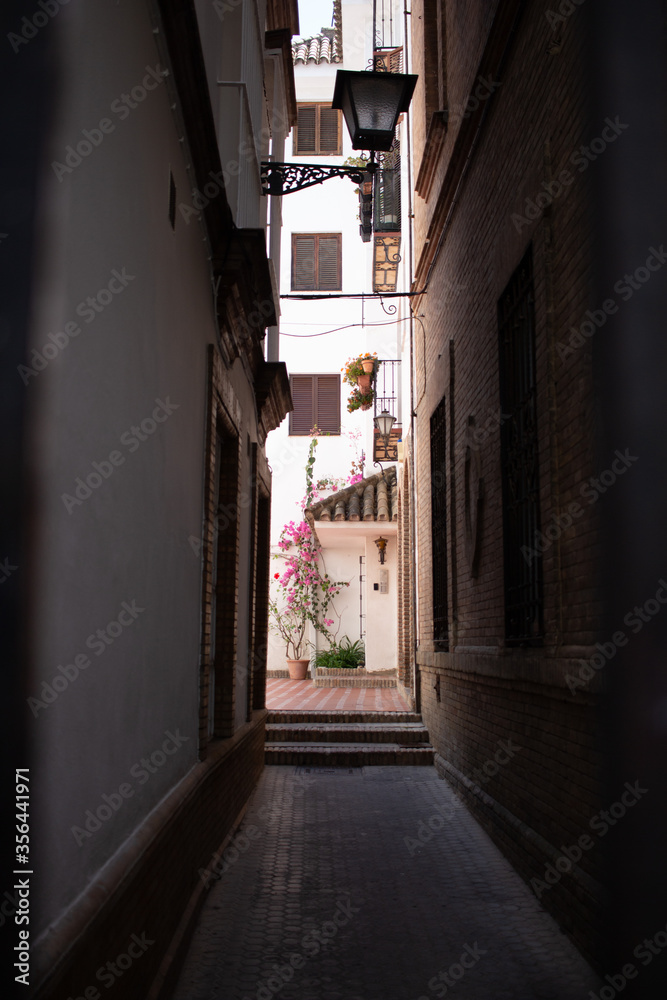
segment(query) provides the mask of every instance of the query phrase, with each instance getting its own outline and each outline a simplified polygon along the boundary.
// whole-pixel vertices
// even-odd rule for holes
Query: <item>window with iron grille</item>
[[[342,289],[342,234],[299,234],[293,233],[292,238],[292,261],[291,290],[331,290],[338,291]]]
[[[439,648],[446,649],[448,644],[447,536],[446,473],[446,402],[444,396],[431,416],[430,427],[431,473],[431,517],[432,539],[432,586],[433,608],[433,639]]]
[[[341,111],[332,109],[330,105],[312,103],[314,104],[298,104],[297,109],[297,123],[295,127],[293,143],[293,155],[342,155],[342,144]]]
[[[290,385],[294,409],[290,414],[289,435],[309,435],[315,425],[320,431],[335,434],[340,434],[340,403],[341,391],[339,374],[293,374],[290,378]]]
[[[536,410],[535,320],[532,251],[530,246],[498,302],[500,399],[503,421],[501,428],[505,610],[505,638],[509,645],[540,645],[543,634],[543,592],[541,556],[535,551],[535,540],[540,529],[538,440]]]

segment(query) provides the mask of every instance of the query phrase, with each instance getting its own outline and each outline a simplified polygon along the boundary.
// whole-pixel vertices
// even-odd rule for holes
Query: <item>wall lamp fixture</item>
[[[378,537],[380,538],[375,539],[375,543],[378,548],[379,552],[379,558],[380,564],[384,564],[385,560],[385,552],[387,544],[387,539],[383,537]]]
[[[333,177],[349,177],[357,186],[369,180],[363,176],[370,173],[372,179],[377,166],[373,156],[375,152],[390,151],[399,115],[408,109],[417,80],[417,75],[372,71],[350,71],[338,70],[331,108],[342,111],[351,137],[353,150],[370,150],[371,158],[365,168],[265,161],[261,164],[262,193],[274,196],[282,196],[323,182]]]

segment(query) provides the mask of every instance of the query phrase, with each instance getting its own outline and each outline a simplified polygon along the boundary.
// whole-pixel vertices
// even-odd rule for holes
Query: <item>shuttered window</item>
[[[290,414],[290,423],[289,434],[294,435],[308,435],[315,426],[321,431],[336,434],[340,434],[340,374],[294,374],[289,378],[294,409]]]
[[[342,155],[342,145],[341,112],[323,104],[300,104],[297,109],[297,123],[294,136],[293,151],[294,155]]]
[[[341,290],[341,234],[292,234],[292,275],[291,286],[292,290]]]

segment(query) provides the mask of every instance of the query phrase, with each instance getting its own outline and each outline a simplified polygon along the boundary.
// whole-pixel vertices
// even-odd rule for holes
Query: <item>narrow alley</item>
[[[447,996],[504,1000],[576,1000],[596,988],[598,978],[433,765],[434,753],[420,715],[407,710],[390,677],[342,680],[339,686],[315,687],[312,680],[294,681],[278,676],[267,680],[266,765],[241,823],[199,878],[209,891],[172,1000],[374,1000],[425,1000]]]
[[[421,1000],[447,996],[477,1000],[579,1000],[598,987],[597,977],[433,766],[322,767],[274,766],[265,768],[244,819],[219,864],[222,875],[212,884],[173,1000],[351,1000]]]
[[[0,398],[3,408],[0,555],[4,668],[0,917],[2,995],[42,1000],[663,1000],[667,995],[667,336],[667,58],[667,0],[97,0],[4,0],[6,77],[0,192]]]

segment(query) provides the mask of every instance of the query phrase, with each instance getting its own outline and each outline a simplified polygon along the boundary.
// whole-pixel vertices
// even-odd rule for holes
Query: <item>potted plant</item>
[[[290,678],[297,680],[302,680],[306,678],[309,664],[309,658],[302,655],[312,644],[304,638],[308,619],[295,608],[279,608],[277,602],[270,600],[269,605],[272,630],[285,641],[286,657]],[[279,578],[279,573],[274,575]]]
[[[347,407],[348,412],[353,412],[358,409],[366,410],[370,409],[374,399],[374,390],[370,387],[368,391],[363,391],[357,386],[350,394],[348,398]]]
[[[375,395],[373,386],[379,364],[376,353],[366,353],[349,359],[343,369],[343,381],[354,387],[348,399],[348,413],[360,408],[366,411],[371,406]]]

